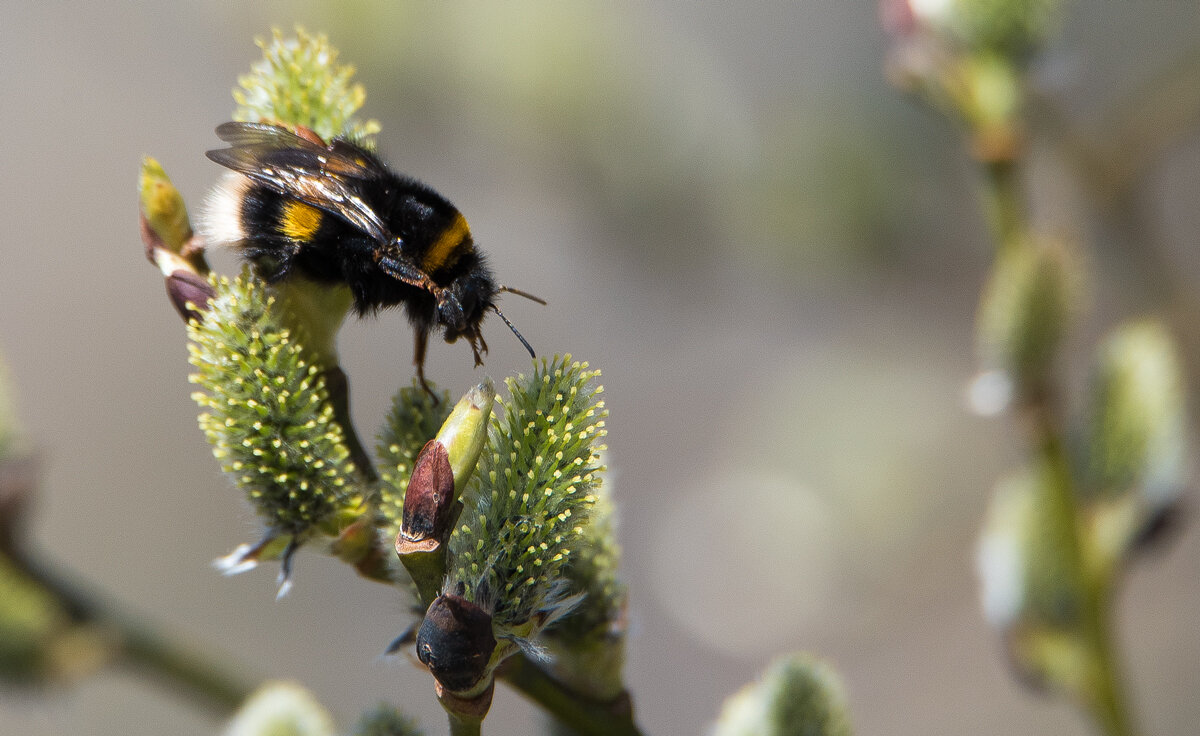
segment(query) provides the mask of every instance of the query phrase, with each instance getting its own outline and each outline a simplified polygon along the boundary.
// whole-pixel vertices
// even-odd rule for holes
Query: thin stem
[[[325,369],[324,374],[326,388],[334,413],[335,418],[343,430],[343,441],[350,453],[351,458],[363,479],[368,484],[378,483],[379,478],[375,465],[361,443],[350,414],[348,377],[340,367],[336,365]]]
[[[1015,242],[1024,231],[1025,213],[1017,164],[1014,160],[1006,159],[986,162],[987,185],[984,194],[988,217],[996,242],[998,252],[1005,250]]]
[[[148,676],[151,680],[168,687],[222,718],[230,717],[251,692],[251,688],[223,669],[184,648],[80,585],[67,579],[53,567],[38,560],[28,554],[13,554],[12,559],[23,571],[58,598],[70,616],[78,623],[95,626],[111,634],[118,662]]]
[[[481,732],[481,721],[477,719],[471,718],[466,719],[457,717],[455,714],[448,713],[450,736],[480,736]]]
[[[594,702],[568,689],[561,683],[523,655],[516,655],[507,660],[500,670],[500,678],[538,704],[562,723],[582,736],[643,736],[633,719],[631,700],[626,693],[608,703]]]

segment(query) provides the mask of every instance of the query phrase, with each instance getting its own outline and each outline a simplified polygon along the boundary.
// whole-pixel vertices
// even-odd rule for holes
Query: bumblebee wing
[[[355,179],[372,179],[387,173],[385,168],[372,156],[353,144],[341,139],[336,139],[327,147],[309,138],[302,137],[283,127],[264,123],[242,122],[227,122],[217,127],[216,132],[220,139],[228,143],[235,149],[243,148],[266,152],[302,151],[318,155],[322,172]]]
[[[278,192],[339,217],[380,243],[391,243],[393,237],[374,209],[362,200],[350,182],[377,178],[383,169],[368,155],[354,155],[357,149],[345,144],[332,148],[321,146],[280,127],[257,123],[234,123],[221,124],[217,129],[218,137],[231,144],[230,148],[207,151],[206,155],[215,162],[250,178]]]
[[[259,146],[278,149],[293,148],[309,148],[315,150],[322,150],[323,146],[300,136],[285,128],[265,123],[247,122],[228,122],[216,127],[216,133],[220,139],[234,147],[252,147]]]

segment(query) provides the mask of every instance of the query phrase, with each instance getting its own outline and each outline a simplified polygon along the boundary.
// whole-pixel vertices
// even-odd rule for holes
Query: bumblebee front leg
[[[392,255],[377,249],[373,256],[376,263],[384,272],[402,282],[430,292],[437,300],[440,305],[448,296],[447,290],[437,285],[430,276],[404,255]]]

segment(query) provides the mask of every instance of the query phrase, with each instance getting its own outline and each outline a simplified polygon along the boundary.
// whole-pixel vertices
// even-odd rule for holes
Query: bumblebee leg
[[[420,384],[423,389],[430,397],[435,406],[439,403],[438,397],[427,382],[424,373],[424,364],[427,344],[428,330],[424,328],[418,328],[414,333],[414,364],[416,368],[417,377]]]
[[[478,367],[483,365],[482,355],[488,353],[488,347],[480,330],[476,329],[474,333],[470,335],[470,342],[474,357],[474,366]]]
[[[398,280],[429,292],[437,298],[439,303],[444,300],[446,290],[439,286],[422,270],[407,258],[401,255],[394,256],[377,250],[374,255],[374,259],[381,269]]]

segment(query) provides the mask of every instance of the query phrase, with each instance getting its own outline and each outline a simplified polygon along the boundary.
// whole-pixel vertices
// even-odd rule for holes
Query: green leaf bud
[[[303,348],[274,312],[274,301],[252,277],[213,280],[216,295],[202,321],[189,324],[190,359],[197,371],[190,379],[204,390],[192,396],[206,410],[198,420],[224,470],[235,480],[272,529],[301,539],[344,510],[360,507],[355,468],[343,439],[343,430],[335,420],[320,371],[310,363]]]
[[[206,278],[209,270],[202,251],[195,243],[182,197],[155,159],[146,156],[143,161],[139,185],[140,225],[147,258],[159,268],[165,280],[168,294],[173,305],[185,321],[198,318],[214,293]]]
[[[794,654],[778,659],[769,666],[760,680],[747,686],[727,700],[713,732],[714,736],[848,736],[852,733],[843,685],[836,673],[826,664],[808,655]]]
[[[150,247],[160,247],[178,255],[182,253],[192,237],[193,233],[182,196],[174,186],[157,160],[148,156],[143,159],[139,182],[139,202],[143,227],[150,230],[143,235],[148,250],[147,255],[153,262],[149,252]]]
[[[474,470],[487,438],[487,429],[495,394],[493,384],[488,380],[471,389],[456,405],[434,439],[429,441],[418,456],[406,492],[401,537],[412,542],[432,538],[444,543],[461,507],[458,496]]]
[[[488,425],[496,394],[494,385],[490,379],[486,379],[466,393],[458,402],[436,436],[436,440],[446,448],[449,462],[453,475],[456,492],[461,493],[472,476],[488,438]]]
[[[263,58],[254,64],[250,74],[239,77],[239,88],[232,93],[238,105],[234,120],[255,122],[264,121],[308,128],[326,141],[339,136],[353,139],[362,145],[370,145],[369,137],[379,131],[379,124],[373,120],[359,122],[353,118],[365,101],[365,91],[361,84],[351,82],[354,72],[353,66],[337,63],[338,53],[323,33],[313,36],[298,27],[294,38],[285,38],[279,29],[273,29],[271,39],[257,39],[256,43],[263,50]]]
[[[1014,160],[1022,148],[1024,136],[1021,115],[1024,102],[1023,78],[1018,70],[1004,60],[993,55],[982,55],[962,60],[957,69],[959,83],[954,100],[959,112],[963,117],[970,131],[972,152],[980,161],[998,162]]]
[[[224,736],[335,736],[336,730],[331,715],[314,697],[310,692],[298,684],[286,682],[270,682],[262,687],[247,699],[225,729]]]
[[[979,348],[983,362],[989,367],[1005,371],[1012,379],[1018,400],[1027,399],[1045,388],[1065,330],[1073,300],[1070,265],[1066,248],[1052,243],[1017,242],[1001,249],[982,297],[977,323]]]

